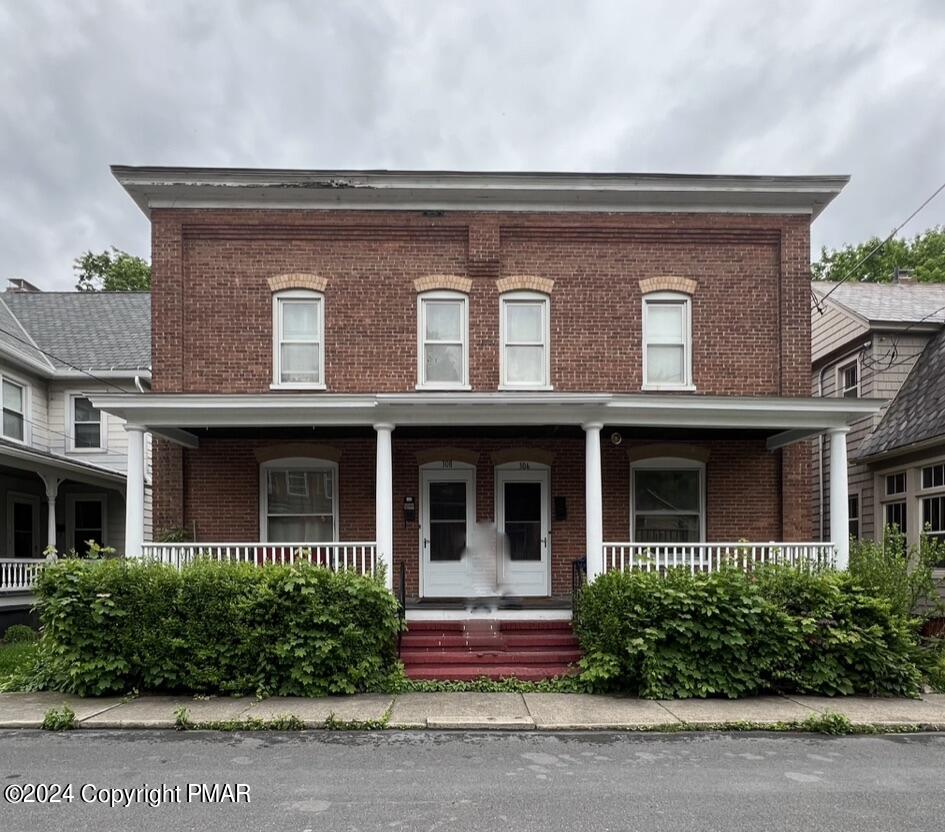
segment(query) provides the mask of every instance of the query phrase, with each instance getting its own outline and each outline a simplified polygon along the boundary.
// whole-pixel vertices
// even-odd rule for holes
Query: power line
[[[890,360],[885,366],[881,366],[881,360],[875,361],[871,359],[863,362],[865,366],[874,371],[884,371],[911,361],[917,361],[919,356],[912,356],[904,358],[898,361],[894,361],[898,351],[899,340],[913,328],[923,323],[930,318],[942,312],[945,312],[945,304],[927,314],[916,321],[910,322],[910,324],[901,331],[896,333],[893,337],[891,346],[887,353]]]
[[[858,261],[840,278],[835,283],[832,287],[822,298],[818,299],[812,287],[811,289],[812,295],[815,299],[815,305],[819,313],[824,314],[819,302],[828,299],[835,290],[847,280],[866,262],[893,239],[898,232],[916,216],[945,189],[945,181],[916,208],[908,217],[892,230],[888,236]]]

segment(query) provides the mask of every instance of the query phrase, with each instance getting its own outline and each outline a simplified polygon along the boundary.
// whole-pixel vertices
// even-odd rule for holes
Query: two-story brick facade
[[[154,538],[173,530],[197,544],[143,550],[166,557],[202,550],[255,559],[297,557],[304,548],[320,559],[360,558],[385,567],[414,603],[448,606],[443,599],[566,599],[572,586],[572,564],[586,556],[590,576],[640,556],[693,565],[725,554],[714,543],[810,541],[809,452],[803,441],[824,431],[838,431],[877,407],[872,401],[810,398],[809,224],[847,181],[842,177],[718,177],[649,175],[362,173],[119,167],[114,174],[151,219],[153,240],[152,394],[96,396],[95,403],[154,435]],[[128,555],[142,553],[133,500],[129,498]],[[837,498],[838,556],[845,553],[846,495]]]

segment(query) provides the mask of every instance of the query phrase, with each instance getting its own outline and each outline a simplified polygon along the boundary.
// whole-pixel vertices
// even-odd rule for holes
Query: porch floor
[[[476,597],[407,598],[405,604],[407,610],[475,610],[484,609],[499,612],[507,611],[548,610],[571,610],[571,599],[567,596],[541,597],[493,596],[474,596]]]

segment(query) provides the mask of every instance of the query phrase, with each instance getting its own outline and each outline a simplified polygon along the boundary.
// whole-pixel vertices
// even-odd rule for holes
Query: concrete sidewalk
[[[306,728],[425,729],[456,730],[693,730],[732,727],[783,728],[826,713],[843,714],[854,726],[884,729],[945,730],[945,694],[928,695],[919,700],[848,697],[767,696],[737,700],[693,700],[655,701],[613,696],[537,693],[411,693],[400,695],[365,695],[314,699],[275,697],[267,699],[215,697],[201,700],[190,697],[148,696],[127,700],[112,698],[82,698],[54,693],[0,694],[0,728],[40,728],[47,711],[67,705],[75,712],[77,728],[168,729],[178,727],[178,711],[185,708],[188,727],[238,729],[242,727],[286,727],[286,720]]]

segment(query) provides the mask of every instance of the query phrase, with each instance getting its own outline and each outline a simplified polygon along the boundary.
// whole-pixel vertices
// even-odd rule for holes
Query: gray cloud
[[[109,175],[109,163],[331,167],[783,173],[851,173],[854,182],[814,226],[813,249],[887,233],[945,179],[945,80],[939,64],[945,52],[945,5],[940,2],[727,2],[604,3],[399,0],[348,2],[157,2],[0,0],[0,279],[19,275],[50,289],[72,286],[71,260],[82,251],[114,245],[148,256],[148,223]],[[945,221],[944,195],[905,230],[907,234]]]

